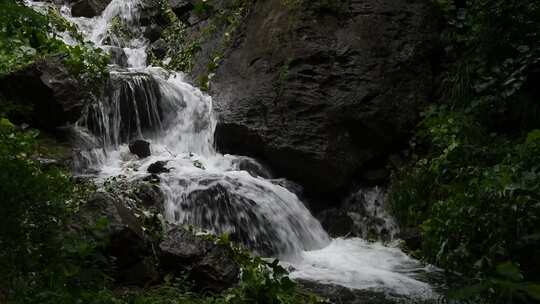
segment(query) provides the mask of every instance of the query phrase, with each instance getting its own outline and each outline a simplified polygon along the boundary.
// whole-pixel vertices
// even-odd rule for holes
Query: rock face
[[[279,174],[296,180],[312,194],[334,194],[348,188],[352,179],[367,167],[383,168],[388,155],[407,142],[408,134],[417,121],[419,108],[429,101],[432,88],[432,43],[436,33],[431,2],[426,0],[368,0],[304,1],[298,6],[278,0],[255,1],[234,35],[211,79],[210,89],[218,116],[216,135],[217,146],[222,152],[255,156],[267,163]],[[200,44],[202,48],[195,60],[192,76],[195,80],[204,78],[211,55],[221,47],[213,37]],[[202,30],[202,25],[191,28],[191,33]],[[215,35],[224,35],[218,30]]]
[[[81,83],[71,75],[61,59],[54,57],[49,57],[28,66],[20,70],[4,76],[0,76],[0,93],[4,99],[14,101],[22,105],[29,105],[32,109],[29,119],[30,123],[35,127],[49,131],[53,131],[57,128],[67,123],[75,122],[80,116],[87,99],[83,92]]]
[[[230,287],[238,281],[240,271],[239,267],[229,255],[227,251],[224,247],[216,245],[211,241],[195,236],[190,232],[178,227],[170,230],[159,245],[161,256],[162,266],[166,268],[180,273],[184,271],[189,271],[190,279],[194,280],[201,289],[214,291],[218,292]]]
[[[72,15],[75,17],[84,17],[91,18],[100,15],[105,9],[112,0],[79,0],[81,1],[74,2],[72,6]]]

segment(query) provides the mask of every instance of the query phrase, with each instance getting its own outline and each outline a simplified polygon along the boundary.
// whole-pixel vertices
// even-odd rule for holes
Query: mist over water
[[[62,13],[77,26],[87,39],[114,56],[110,69],[111,75],[106,94],[89,107],[74,129],[81,145],[76,158],[78,173],[95,176],[97,180],[120,175],[133,179],[145,177],[149,166],[158,161],[164,161],[171,172],[161,174],[161,187],[166,196],[165,217],[169,222],[200,227],[218,234],[228,233],[235,240],[244,244],[259,255],[280,257],[291,270],[291,277],[316,281],[327,284],[336,284],[355,289],[377,289],[393,294],[420,297],[430,297],[434,294],[430,285],[417,279],[418,275],[429,270],[421,264],[406,255],[395,246],[369,242],[359,238],[331,239],[319,223],[295,194],[272,180],[263,166],[251,158],[229,155],[223,155],[215,151],[213,143],[216,122],[210,97],[188,83],[183,74],[147,65],[146,50],[148,43],[143,36],[139,22],[144,0],[113,0],[100,17],[92,18],[71,18],[68,6],[62,8]],[[151,143],[152,156],[141,160],[130,152],[126,143],[135,139],[143,139]],[[125,40],[110,31],[110,24],[117,17],[132,30],[132,39]],[[28,2],[31,6],[40,7],[42,3]],[[258,168],[249,172],[245,168]],[[393,224],[390,218],[384,222]]]

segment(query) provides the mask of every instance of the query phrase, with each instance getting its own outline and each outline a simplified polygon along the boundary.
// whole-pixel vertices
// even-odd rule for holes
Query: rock
[[[204,290],[208,290],[218,292],[226,289],[232,286],[238,282],[239,273],[239,267],[229,255],[229,252],[225,248],[215,244],[211,241],[193,235],[193,233],[179,227],[176,227],[167,232],[163,240],[159,245],[161,261],[162,267],[167,271],[172,271],[176,273],[181,273],[185,271],[189,272],[189,279],[195,280],[196,286]]]
[[[297,195],[297,197],[301,198],[303,197],[303,193],[304,191],[302,186],[292,181],[282,178],[278,179],[271,179],[270,182],[277,185],[281,186],[285,188],[291,192]]]
[[[376,169],[369,169],[361,172],[360,177],[363,182],[368,185],[374,186],[376,185],[380,185],[384,183],[388,180],[390,173],[387,169],[383,168],[380,168]]]
[[[150,143],[146,141],[142,140],[136,140],[129,143],[129,148],[130,152],[136,155],[140,158],[145,158],[150,156],[151,154],[150,147]]]
[[[182,20],[184,20],[184,16],[194,8],[193,1],[187,0],[169,0],[168,2],[170,7],[177,17],[181,19]]]
[[[152,44],[151,46],[151,50],[153,51],[156,56],[161,55],[163,54],[166,49],[167,45],[166,44],[163,46],[164,41],[160,38],[162,34],[163,30],[163,28],[164,27],[153,24],[146,27],[143,34]],[[159,40],[163,41],[156,45],[156,42],[161,41]]]
[[[150,46],[150,50],[156,57],[156,58],[161,60],[162,59],[167,55],[167,50],[168,48],[167,43],[162,39],[160,39],[156,41]]]
[[[83,223],[93,226],[100,222],[104,217],[107,221],[107,234],[110,241],[106,252],[115,258],[115,264],[117,268],[117,279],[121,281],[143,285],[150,281],[155,281],[157,278],[157,268],[152,258],[152,252],[150,246],[150,241],[146,238],[141,224],[133,212],[122,200],[108,193],[102,192],[96,192],[81,208],[80,213]]]
[[[335,285],[318,283],[304,280],[300,280],[298,283],[302,289],[306,290],[327,299],[332,303],[338,304],[342,303],[353,304],[362,304],[366,303],[375,304],[408,303],[414,303],[414,300],[404,298],[392,297],[387,296],[383,291],[378,292],[371,290],[357,290]]]
[[[354,192],[336,208],[327,209],[317,213],[316,216],[319,220],[325,229],[331,236],[338,237],[345,236],[358,237],[371,240],[390,241],[399,236],[399,228],[388,211],[385,200],[385,190],[377,187],[361,189]]]
[[[122,48],[113,46],[104,46],[102,47],[111,57],[111,63],[117,65],[121,67],[127,67],[128,65],[128,60],[127,56]]]
[[[145,134],[157,132],[161,131],[163,126],[164,113],[168,113],[167,102],[161,102],[161,93],[158,81],[150,74],[141,72],[121,70],[121,73],[111,73],[104,90],[104,96],[102,96],[101,103],[88,108],[83,119],[87,128],[95,135],[100,138],[106,138],[110,139],[112,145],[119,145],[141,137]],[[109,130],[106,135],[105,130]],[[183,103],[180,99],[178,102]]]
[[[136,197],[144,208],[157,210],[159,213],[163,213],[164,209],[165,200],[165,196],[158,184],[157,185],[146,182],[142,182],[136,187],[134,192]]]
[[[72,16],[77,17],[83,17],[92,18],[101,14],[112,0],[81,0],[74,3],[71,8]]]
[[[406,246],[408,250],[413,251],[420,249],[421,249],[422,243],[422,236],[421,232],[419,228],[402,228],[398,236],[401,239],[405,242],[405,246]]]
[[[234,187],[240,186],[233,181],[222,182],[218,179],[209,179],[198,181],[198,189],[189,193],[185,199],[188,203],[183,206],[183,211],[194,215],[188,223],[200,228],[210,230],[217,230],[224,234],[220,229],[226,230],[227,227],[235,227],[235,229],[228,232],[233,241],[243,244],[248,248],[264,256],[271,256],[279,253],[281,248],[287,245],[281,244],[276,230],[270,223],[268,219],[249,206],[256,206],[255,202],[234,191]],[[254,227],[260,227],[260,229],[251,229]]]
[[[255,1],[233,36],[211,81],[210,88],[218,118],[216,133],[216,144],[221,152],[253,156],[264,161],[278,174],[299,182],[309,194],[335,197],[351,186],[353,179],[367,166],[384,167],[388,156],[407,144],[410,130],[414,127],[419,117],[419,111],[430,99],[433,87],[432,59],[434,40],[437,36],[433,6],[430,0],[352,0],[349,5],[343,6],[344,1],[311,0],[299,9],[287,9],[281,0]],[[197,53],[191,75],[194,80],[200,80],[209,74],[208,63],[221,45],[218,37],[224,37],[227,30],[218,28],[210,38],[202,40],[201,51]],[[199,37],[206,27],[199,25],[188,28],[188,36]]]
[[[87,97],[84,92],[82,84],[74,77],[73,77],[64,63],[59,57],[47,57],[10,74],[0,76],[0,94],[4,99],[14,101],[21,105],[29,105],[33,110],[25,114],[29,117],[22,117],[19,119],[31,123],[33,127],[48,131],[56,131],[60,126],[77,121],[81,115],[83,108],[87,102]]]
[[[236,170],[246,171],[254,177],[261,177],[265,179],[271,179],[272,176],[268,169],[254,159],[247,157],[236,157],[232,163]]]
[[[171,170],[165,167],[167,163],[166,161],[158,161],[154,163],[153,163],[148,167],[147,172],[153,174],[167,173]]]
[[[346,211],[338,209],[328,209],[330,210],[325,210],[319,214],[317,216],[320,221],[323,228],[327,231],[330,236],[335,237],[343,237],[348,236],[354,233],[355,228],[353,219],[348,215]]]

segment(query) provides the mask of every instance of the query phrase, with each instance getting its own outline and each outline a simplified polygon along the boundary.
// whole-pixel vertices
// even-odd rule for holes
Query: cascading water
[[[277,256],[291,266],[293,278],[312,280],[359,289],[371,288],[409,296],[433,296],[430,285],[415,279],[418,272],[426,271],[423,266],[394,247],[388,247],[378,243],[370,243],[358,238],[332,240],[296,195],[269,178],[269,172],[251,158],[219,154],[212,148],[216,122],[213,115],[211,98],[186,82],[182,74],[147,66],[145,49],[148,43],[143,37],[143,28],[139,23],[141,11],[145,8],[143,0],[113,0],[100,16],[92,19],[71,17],[69,7],[61,8],[65,17],[78,26],[86,38],[112,54],[111,79],[105,96],[91,105],[75,127],[81,146],[77,159],[81,171],[92,172],[100,179],[121,174],[134,179],[145,176],[148,167],[157,161],[164,161],[171,171],[161,175],[161,186],[166,196],[165,217],[168,221],[181,224],[189,224],[218,233],[227,233],[259,254]],[[129,153],[126,143],[135,138],[143,138],[151,143],[152,156],[141,160]],[[109,29],[115,18],[132,29],[128,39],[116,36]],[[248,173],[244,168],[256,168]],[[39,6],[35,1],[28,5]]]

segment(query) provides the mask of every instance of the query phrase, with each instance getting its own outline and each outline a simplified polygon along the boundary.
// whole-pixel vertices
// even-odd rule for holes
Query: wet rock
[[[71,12],[74,17],[83,17],[92,18],[101,14],[112,0],[81,0],[76,2],[72,5]]]
[[[239,271],[239,267],[229,255],[227,249],[215,244],[211,241],[193,235],[193,233],[181,228],[177,227],[167,232],[163,240],[159,245],[161,261],[161,264],[165,271],[169,271],[180,273],[187,271],[189,272],[189,278],[195,281],[197,286],[202,289],[219,292],[232,286],[238,281]]]
[[[246,171],[254,177],[261,177],[267,179],[272,178],[270,171],[261,164],[255,160],[251,158],[247,157],[237,157],[232,162],[235,169],[239,170]]]
[[[266,256],[271,256],[279,253],[280,246],[276,244],[280,241],[276,231],[267,227],[271,227],[270,222],[253,208],[248,206],[257,206],[255,202],[233,191],[230,191],[227,185],[222,184],[215,180],[209,179],[200,182],[200,190],[193,191],[186,196],[186,201],[191,203],[183,205],[184,211],[196,215],[190,219],[190,223],[200,228],[209,230],[216,229],[223,227],[235,227],[234,231],[228,231],[232,240],[243,244],[252,250]],[[249,227],[261,227],[261,229],[254,230]],[[208,210],[213,210],[210,215]]]
[[[33,110],[24,114],[29,117],[15,117],[15,122],[18,119],[29,122],[35,127],[49,131],[56,131],[58,127],[66,124],[75,122],[81,116],[82,110],[87,102],[87,98],[80,82],[72,76],[68,69],[59,57],[47,57],[10,74],[0,76],[0,94],[4,99],[16,102],[21,105],[29,105]]]
[[[153,163],[148,167],[147,172],[153,174],[167,173],[171,170],[165,167],[167,163],[166,161],[158,161],[154,163]]]
[[[111,57],[111,63],[117,65],[121,67],[127,67],[128,65],[128,60],[127,56],[122,48],[113,46],[104,46],[103,48]]]
[[[401,239],[405,242],[405,246],[406,246],[408,250],[414,251],[420,249],[421,249],[422,243],[422,235],[420,229],[416,228],[402,228],[398,236]]]
[[[129,143],[129,148],[130,152],[136,155],[140,158],[145,158],[150,156],[151,154],[150,147],[150,143],[146,141],[142,140],[136,140]]]
[[[338,209],[330,209],[322,212],[316,216],[320,219],[321,224],[330,236],[335,237],[343,237],[348,236],[354,233],[355,228],[353,219],[348,215],[346,211]]]
[[[371,188],[361,189],[353,193],[336,208],[327,209],[319,212],[316,215],[325,229],[331,235],[335,237],[346,236],[352,236],[372,240],[389,241],[399,236],[399,231],[398,227],[390,213],[388,212],[385,200],[385,190],[377,187]]]
[[[281,186],[285,188],[296,195],[298,196],[296,197],[302,198],[303,196],[304,191],[302,186],[295,182],[282,178],[278,179],[271,179],[270,182],[277,185]]]
[[[166,42],[162,39],[160,39],[151,44],[150,51],[155,55],[157,59],[163,59],[167,55],[167,51],[168,47]]]
[[[156,42],[160,41],[160,38],[163,31],[163,27],[153,24],[149,26],[147,26],[144,30],[144,36],[152,43],[151,48],[151,49],[154,53],[157,56],[162,54],[164,58],[164,49],[166,52],[166,43],[164,48],[163,44],[164,42],[163,40],[156,45]]]
[[[300,9],[287,9],[280,0],[256,1],[235,33],[210,83],[210,88],[218,118],[216,133],[216,144],[221,152],[253,156],[262,160],[278,173],[302,184],[308,193],[315,195],[322,194],[335,197],[351,186],[353,180],[365,166],[383,167],[388,156],[407,144],[410,130],[416,125],[420,110],[429,101],[433,86],[432,59],[434,40],[437,36],[433,6],[430,0],[352,0],[348,6],[339,5],[345,1],[328,1],[318,0],[306,2]],[[218,40],[228,30],[218,28],[213,36],[203,40],[191,73],[193,79],[198,80],[208,75],[208,63],[221,45]],[[205,27],[197,25],[188,29],[188,36],[196,37]]]
[[[104,90],[105,94],[102,98],[102,102],[89,108],[84,118],[85,126],[95,135],[102,138],[110,138],[113,144],[122,144],[142,137],[147,134],[161,131],[163,117],[163,113],[169,113],[167,108],[168,103],[162,100],[166,97],[161,96],[160,88],[156,79],[151,74],[134,71],[127,71],[123,70],[119,73],[111,73]],[[104,130],[109,130],[108,134],[104,134]],[[108,128],[103,126],[108,123]]]
[[[369,290],[357,290],[335,285],[318,283],[304,280],[300,280],[298,283],[302,289],[306,290],[327,299],[332,303],[339,304],[343,303],[352,304],[363,304],[367,303],[374,304],[409,303],[414,303],[414,300],[407,299],[391,298],[387,296],[384,292],[380,292]]]
[[[159,213],[163,213],[165,201],[165,196],[161,189],[159,185],[153,184],[147,182],[143,182],[136,186],[135,195],[144,208],[157,210]]]

